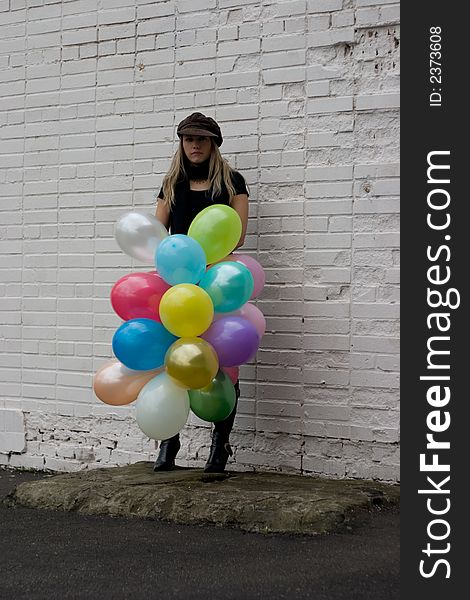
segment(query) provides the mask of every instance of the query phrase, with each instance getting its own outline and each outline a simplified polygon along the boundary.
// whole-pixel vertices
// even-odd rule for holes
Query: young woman
[[[248,219],[248,192],[244,178],[239,172],[235,171],[221,155],[219,149],[223,141],[220,128],[215,120],[196,111],[179,123],[177,130],[180,143],[171,163],[170,168],[164,178],[158,197],[156,216],[172,234],[186,234],[193,219],[203,209],[213,204],[227,204],[237,211],[242,221],[242,232],[237,248],[244,243]],[[228,459],[232,452],[229,442],[229,436],[233,426],[240,391],[238,380],[235,385],[237,399],[233,412],[224,420],[214,424],[210,454],[204,472],[223,472]],[[159,454],[154,467],[155,472],[174,469],[176,455],[180,448],[179,433],[171,438],[161,441]]]

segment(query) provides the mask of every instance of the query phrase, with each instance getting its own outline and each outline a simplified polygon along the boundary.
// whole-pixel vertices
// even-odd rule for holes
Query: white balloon
[[[162,240],[168,237],[168,232],[163,224],[152,215],[135,211],[124,214],[115,225],[115,237],[118,244],[123,251],[130,256],[146,263],[154,263],[156,249]]]
[[[152,379],[141,389],[136,402],[136,418],[138,426],[147,437],[157,440],[162,440],[172,437],[184,427],[190,411],[190,402],[188,392],[173,382],[164,371]]]

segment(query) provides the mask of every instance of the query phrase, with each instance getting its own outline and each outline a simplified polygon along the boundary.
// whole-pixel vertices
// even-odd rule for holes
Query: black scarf
[[[205,161],[199,165],[192,165],[185,155],[183,159],[186,175],[183,174],[177,182],[174,189],[175,195],[175,201],[170,220],[170,224],[173,230],[172,233],[186,233],[193,216],[193,211],[190,196],[190,180],[203,180],[208,178],[209,164],[209,160]]]
[[[183,156],[186,175],[182,175],[175,185],[175,202],[170,214],[170,221],[171,233],[182,233],[186,234],[189,226],[195,215],[194,211],[195,207],[192,201],[190,191],[190,180],[202,180],[208,178],[209,160],[205,161],[199,165],[194,166]],[[222,186],[222,192],[217,198],[218,203],[228,203],[228,196],[223,183]],[[211,192],[207,191],[205,195],[206,199],[211,199]]]
[[[209,170],[209,166],[210,158],[198,165],[193,164],[184,156],[183,160],[187,175],[189,180],[204,180],[208,178]]]

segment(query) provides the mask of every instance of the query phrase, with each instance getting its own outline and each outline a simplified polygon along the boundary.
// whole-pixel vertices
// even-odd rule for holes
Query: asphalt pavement
[[[234,600],[243,599],[388,600],[399,598],[399,517],[397,509],[376,508],[350,529],[340,533],[313,536],[249,533],[234,529],[211,526],[179,525],[154,520],[137,518],[89,516],[68,512],[6,507],[0,505],[0,550],[2,570],[0,585],[0,600],[73,599],[177,599]],[[20,483],[45,477],[43,473],[0,470],[0,497],[4,496]]]

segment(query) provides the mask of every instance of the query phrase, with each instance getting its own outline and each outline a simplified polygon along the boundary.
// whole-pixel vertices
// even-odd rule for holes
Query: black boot
[[[168,439],[160,441],[159,454],[154,466],[154,471],[167,471],[175,469],[175,458],[181,446],[180,443],[179,434],[176,435]]]
[[[204,468],[204,472],[209,473],[223,473],[229,456],[234,455],[229,443],[229,436],[232,430],[237,408],[238,400],[240,395],[239,382],[237,381],[235,385],[236,396],[236,400],[234,408],[231,414],[225,420],[214,423],[214,429],[212,435],[212,440],[209,458]]]

